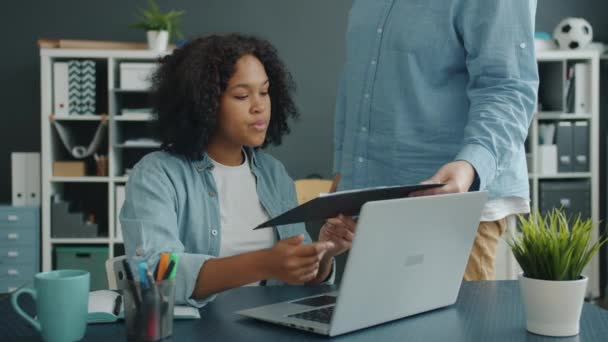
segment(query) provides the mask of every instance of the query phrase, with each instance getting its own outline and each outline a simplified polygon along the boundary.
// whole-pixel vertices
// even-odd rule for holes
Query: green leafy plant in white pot
[[[593,243],[593,232],[595,227],[591,219],[581,219],[580,215],[569,220],[561,209],[554,209],[543,216],[536,211],[526,217],[519,216],[521,232],[515,234],[506,240],[523,271],[519,276],[519,282],[526,315],[527,330],[532,333],[549,336],[573,336],[579,334],[580,318],[587,286],[588,278],[582,274],[584,268],[607,240],[605,235]]]
[[[148,0],[149,8],[147,9],[139,9],[137,20],[132,26],[132,27],[146,30],[149,49],[159,52],[162,52],[167,50],[169,39],[173,37],[182,38],[182,34],[180,30],[180,20],[184,13],[184,11],[171,10],[167,12],[163,12],[155,2],[154,0]]]

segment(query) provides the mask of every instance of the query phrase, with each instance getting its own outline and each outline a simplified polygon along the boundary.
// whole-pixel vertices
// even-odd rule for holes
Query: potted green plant
[[[159,52],[166,51],[170,37],[183,38],[179,27],[181,18],[184,13],[184,11],[171,10],[167,12],[163,12],[155,2],[154,0],[148,0],[149,8],[147,9],[139,9],[139,13],[137,15],[137,21],[131,26],[134,27],[146,30],[149,49]]]
[[[554,209],[543,216],[537,210],[527,217],[519,216],[521,231],[506,240],[523,271],[519,276],[519,282],[526,314],[527,331],[537,334],[551,336],[571,336],[579,334],[579,325],[588,279],[581,272],[608,239],[604,236],[593,242],[594,225],[590,219],[573,218],[569,220],[561,209]]]

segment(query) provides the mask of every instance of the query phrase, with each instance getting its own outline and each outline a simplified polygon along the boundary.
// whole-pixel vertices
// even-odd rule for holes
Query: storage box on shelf
[[[40,271],[39,262],[39,257],[40,245],[39,241],[40,229],[40,208],[37,206],[28,207],[0,206],[0,292],[11,292],[20,287],[26,284],[31,284],[34,274]]]
[[[157,67],[156,63],[145,63],[123,62],[120,65],[120,88],[124,90],[141,90],[145,91],[151,87],[151,77]]]
[[[108,246],[57,246],[55,249],[56,269],[82,269],[90,272],[90,290],[92,291],[104,289],[108,289],[105,268],[105,262],[109,257],[108,250]]]

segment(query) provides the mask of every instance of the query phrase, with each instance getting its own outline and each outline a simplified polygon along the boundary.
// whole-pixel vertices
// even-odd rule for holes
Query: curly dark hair
[[[290,130],[287,122],[288,118],[297,118],[299,114],[292,98],[295,87],[292,77],[279,57],[276,49],[267,41],[251,36],[236,34],[212,35],[195,39],[178,49],[171,54],[160,59],[160,66],[152,78],[152,106],[157,118],[157,131],[162,144],[162,149],[169,152],[183,155],[189,158],[196,159],[201,157],[217,127],[217,117],[221,97],[225,90],[228,82],[235,72],[236,62],[245,55],[255,56],[262,63],[269,78],[269,93],[271,101],[271,117],[263,147],[269,144],[280,145],[283,135],[288,134]]]

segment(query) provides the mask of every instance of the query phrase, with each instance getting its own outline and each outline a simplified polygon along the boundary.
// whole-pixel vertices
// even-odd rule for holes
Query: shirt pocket
[[[431,6],[425,1],[397,1],[387,20],[385,32],[386,36],[382,49],[418,54],[429,54],[429,56],[436,56],[448,42],[449,33],[452,31],[450,16],[448,8],[442,9],[435,6]]]

